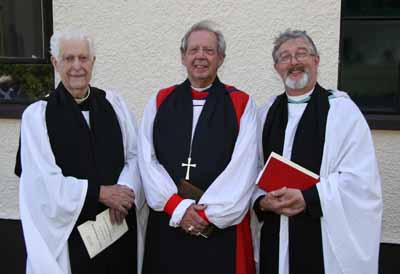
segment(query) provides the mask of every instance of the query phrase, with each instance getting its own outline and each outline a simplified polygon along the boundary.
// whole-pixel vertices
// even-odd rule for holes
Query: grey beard
[[[287,76],[285,80],[285,84],[288,88],[293,89],[300,89],[304,88],[307,84],[309,80],[309,73],[306,71],[305,71],[302,77],[298,80],[293,80],[291,79]]]

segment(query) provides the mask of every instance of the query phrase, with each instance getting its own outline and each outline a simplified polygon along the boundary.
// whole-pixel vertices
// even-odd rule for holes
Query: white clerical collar
[[[81,104],[82,103],[88,99],[90,95],[90,87],[88,87],[87,91],[84,97],[82,98],[74,98],[74,99],[77,104]]]
[[[202,92],[208,89],[213,85],[211,83],[209,86],[202,88],[195,87],[191,86],[192,89],[199,92]]]
[[[291,103],[299,104],[300,103],[305,103],[309,101],[313,92],[315,87],[312,90],[304,94],[296,96],[293,96],[289,95],[286,91],[286,94],[288,98],[288,102]]]

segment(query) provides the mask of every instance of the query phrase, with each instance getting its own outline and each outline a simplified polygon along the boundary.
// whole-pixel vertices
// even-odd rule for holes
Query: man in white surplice
[[[233,87],[221,83],[217,76],[217,71],[224,61],[225,53],[225,38],[212,22],[202,21],[190,27],[182,39],[181,46],[181,60],[188,73],[188,79],[182,83],[159,91],[150,101],[146,107],[140,129],[139,148],[139,163],[147,202],[151,208],[146,236],[146,245],[143,266],[143,274],[170,273],[230,273],[253,274],[254,268],[248,211],[256,174],[257,151],[256,140],[256,115],[255,104],[249,95]],[[177,186],[181,179],[186,179],[204,192],[199,201],[179,194]],[[210,224],[217,228],[207,239],[200,236]]]
[[[260,247],[255,249],[259,255],[260,273],[265,274],[313,273],[340,274],[376,274],[378,270],[378,259],[381,229],[382,203],[380,180],[370,130],[362,114],[346,93],[336,90],[326,90],[317,83],[317,72],[320,59],[316,46],[306,32],[287,30],[276,38],[272,55],[275,63],[274,67],[282,79],[286,91],[282,94],[271,98],[259,111],[260,132],[259,139],[260,162],[264,164],[271,151],[276,152],[321,176],[316,185],[308,189],[301,190],[284,187],[268,193],[258,188],[253,197],[255,211],[262,225],[258,240]]]
[[[144,195],[137,163],[136,132],[135,119],[120,95],[112,91],[104,91],[89,85],[95,60],[93,40],[86,34],[79,31],[55,32],[50,41],[52,64],[62,79],[56,90],[47,97],[29,106],[23,114],[21,128],[20,159],[16,167],[16,173],[20,173],[20,212],[27,252],[27,273],[33,274],[104,273],[135,273],[140,264],[140,253],[142,228],[140,214],[144,204]],[[120,223],[126,219],[129,229],[120,239],[90,260],[76,226],[89,220],[94,221],[97,214],[108,208],[112,223]]]

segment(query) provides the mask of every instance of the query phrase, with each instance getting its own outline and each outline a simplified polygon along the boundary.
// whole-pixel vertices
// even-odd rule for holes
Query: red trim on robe
[[[252,239],[250,225],[250,213],[248,212],[245,216],[241,223],[236,226],[236,274],[255,274],[255,264],[253,252]],[[233,103],[239,128],[240,128],[240,120],[244,112],[247,105],[249,99],[249,95],[241,91],[233,91],[229,93],[229,94]]]
[[[159,107],[166,98],[175,90],[176,86],[172,86],[164,89],[162,89],[158,92],[156,100],[157,108],[158,109]],[[200,92],[192,89],[191,91],[192,93],[192,98],[196,100],[196,99],[198,100],[206,98],[208,96],[208,92]]]
[[[237,225],[236,236],[236,274],[255,274],[255,264],[253,251],[252,240],[250,225],[250,212],[248,212],[245,217],[241,223]]]
[[[198,213],[198,215],[203,218],[203,219],[209,223],[211,223],[206,215],[204,210],[200,210],[196,212]]]
[[[249,95],[241,91],[235,91],[229,93],[230,96],[235,109],[237,121],[239,127],[240,129],[240,121],[241,117],[243,114],[247,105],[249,99]]]
[[[165,205],[164,207],[164,211],[171,216],[172,216],[173,213],[175,209],[178,205],[183,199],[182,197],[181,197],[177,194],[173,194],[169,199]]]
[[[250,215],[248,211],[243,221],[236,226],[236,274],[255,274],[255,266],[252,243],[252,239],[250,225]],[[249,98],[247,94],[234,88],[233,86],[225,85],[226,88],[232,90],[229,94],[231,98],[235,111],[238,125],[240,129],[240,120],[246,108]],[[171,215],[177,206],[183,199],[178,194],[173,194],[164,207],[164,211]],[[157,96],[157,110],[165,99],[176,87],[172,86],[165,89],[160,90]],[[208,94],[208,92],[199,92],[192,89],[192,99],[204,99]],[[201,217],[210,223],[206,215],[204,210],[202,210],[197,212]]]
[[[160,90],[157,95],[156,101],[157,109],[158,109],[161,104],[170,93],[175,90],[176,86],[170,86],[170,87],[163,89]]]
[[[208,96],[209,92],[205,92],[205,91],[203,92],[197,91],[193,89],[191,91],[192,95],[192,99],[196,100],[200,100],[206,98]]]

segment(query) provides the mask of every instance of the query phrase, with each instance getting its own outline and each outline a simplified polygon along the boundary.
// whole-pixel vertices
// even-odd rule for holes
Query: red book
[[[271,153],[263,169],[259,174],[257,180],[257,185],[262,189],[268,192],[285,187],[298,189],[303,190],[309,188],[314,185],[319,181],[319,176],[303,167],[291,161],[284,158],[278,154],[271,152]]]

